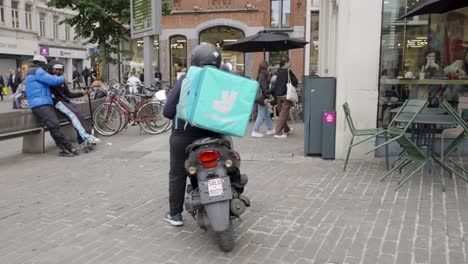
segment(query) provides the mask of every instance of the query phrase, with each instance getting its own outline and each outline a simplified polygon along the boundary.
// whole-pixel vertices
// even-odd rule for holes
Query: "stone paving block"
[[[386,240],[383,242],[382,249],[382,253],[393,255],[396,253],[397,243],[396,241],[392,241]]]
[[[380,264],[393,264],[395,261],[395,257],[394,255],[384,254],[380,254],[379,258],[377,263]]]
[[[398,252],[397,253],[397,258],[396,263],[401,264],[411,264],[412,262],[412,254],[405,252],[400,251]]]

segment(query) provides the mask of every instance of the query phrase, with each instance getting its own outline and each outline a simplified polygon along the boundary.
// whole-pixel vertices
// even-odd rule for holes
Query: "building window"
[[[39,20],[40,28],[40,35],[41,37],[45,37],[46,35],[46,27],[45,18],[45,14],[41,13],[40,16],[40,22]]]
[[[217,26],[205,29],[200,32],[199,37],[200,44],[209,43],[213,44],[219,48],[222,48],[224,44],[226,44],[234,42],[245,37],[245,35],[243,31],[239,29],[231,27],[223,26]],[[244,66],[244,53],[240,52],[231,51],[227,51],[221,50],[222,63],[227,65],[227,67],[232,71],[240,74],[244,74],[245,67]]]
[[[309,75],[314,75],[318,74],[318,65],[319,43],[319,12],[317,11],[313,11],[311,12],[311,16],[310,49],[310,54],[309,71]]]
[[[171,83],[175,83],[177,79],[179,79],[187,70],[187,38],[184,36],[174,36],[170,38],[170,52],[171,64],[170,69]]]
[[[17,28],[19,28],[19,14],[18,7],[19,3],[14,1],[12,1],[11,4],[12,22],[12,27]]]
[[[377,124],[381,126],[387,126],[392,118],[392,109],[401,106],[406,99],[419,99],[428,100],[431,107],[438,107],[443,98],[456,107],[459,96],[468,96],[468,87],[464,78],[468,78],[468,50],[464,47],[468,45],[467,38],[466,24],[468,20],[468,8],[461,9],[443,14],[424,15],[397,19],[425,1],[407,0],[383,0],[383,10],[380,63],[379,109]]]
[[[269,52],[269,65],[271,66],[279,69],[280,66],[279,66],[281,59],[281,58],[285,57],[289,57],[289,52],[287,51],[272,51],[274,52]]]
[[[70,40],[70,25],[65,25],[65,40]]]
[[[53,37],[54,39],[58,39],[58,35],[59,35],[58,33],[59,29],[58,18],[59,17],[55,16],[53,18]]]
[[[2,0],[0,0],[0,24],[4,24],[5,22],[5,18],[4,5],[4,1]]]
[[[26,29],[28,30],[32,30],[32,5],[30,4],[25,4],[25,21]]]
[[[291,7],[291,1],[289,0],[271,0],[271,14],[270,19],[271,17],[270,26],[272,28],[286,28],[290,27]]]

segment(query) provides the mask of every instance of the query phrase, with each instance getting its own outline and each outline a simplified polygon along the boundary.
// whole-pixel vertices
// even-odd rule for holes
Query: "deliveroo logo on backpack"
[[[217,100],[213,101],[213,109],[221,113],[225,114],[229,114],[232,110],[235,102],[238,95],[238,91],[222,91],[221,100]]]

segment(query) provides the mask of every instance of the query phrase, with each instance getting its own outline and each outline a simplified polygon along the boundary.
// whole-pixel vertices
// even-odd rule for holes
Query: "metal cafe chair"
[[[346,120],[348,124],[350,131],[351,129],[352,138],[348,148],[347,155],[345,161],[343,170],[346,171],[346,169],[351,151],[352,147],[353,147],[369,140],[377,136],[378,135],[382,134],[386,131],[382,128],[363,129],[359,129],[355,128],[351,115],[350,109],[349,108],[348,103],[344,103],[343,106],[344,111]],[[362,140],[355,143],[353,143],[355,137],[359,137],[361,136],[368,136],[368,137]],[[386,164],[388,170],[388,159],[386,154]]]
[[[448,128],[443,130],[441,134],[441,152],[440,156],[444,156],[445,143],[445,139],[454,139],[458,136],[464,131],[463,127],[459,126],[451,128]],[[464,97],[460,97],[459,96],[457,110],[458,108],[458,114],[463,117],[463,114],[464,110],[468,110],[468,97],[466,96],[462,96]],[[459,150],[458,153],[459,159],[461,159],[461,153]],[[443,175],[444,169],[442,166],[441,170],[441,174]]]
[[[392,132],[395,137],[393,137],[389,140],[377,146],[366,153],[367,154],[372,152],[381,147],[385,146],[394,141],[396,141],[405,134],[412,125],[415,118],[428,106],[429,102],[427,100],[409,99],[411,100],[406,100],[388,126],[386,132]],[[401,118],[405,120],[406,125],[402,125],[396,120],[401,120]]]
[[[457,150],[459,146],[464,140],[468,135],[468,127],[465,121],[462,116],[458,114],[446,100],[442,100],[442,106],[448,113],[450,115],[455,119],[459,127],[463,129],[462,133],[460,133],[444,151],[439,158],[434,157],[434,160],[440,164],[444,168],[450,172],[456,175],[468,183],[468,179],[461,173],[468,173],[468,169],[467,171],[462,164],[456,161],[449,156]]]

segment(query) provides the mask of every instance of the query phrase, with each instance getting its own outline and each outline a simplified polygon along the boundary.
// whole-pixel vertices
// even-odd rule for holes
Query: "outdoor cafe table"
[[[440,108],[425,108],[422,112],[421,114],[424,115],[428,114],[437,115],[446,115],[447,113],[444,109]],[[392,113],[398,113],[400,111],[401,107],[398,107],[391,110],[389,111]]]
[[[411,140],[417,145],[426,150],[426,154],[428,158],[428,165],[430,170],[438,174],[436,170],[432,170],[433,166],[432,154],[434,153],[434,141],[436,133],[440,130],[441,127],[452,127],[457,124],[456,120],[452,116],[445,114],[438,114],[428,113],[427,110],[434,109],[439,109],[437,108],[427,108],[425,114],[424,111],[420,114],[414,119],[413,124],[410,130],[411,134]],[[413,115],[411,114],[401,114],[395,118],[395,122],[406,123],[410,120]],[[445,190],[444,180],[440,177],[442,181],[443,190]]]

